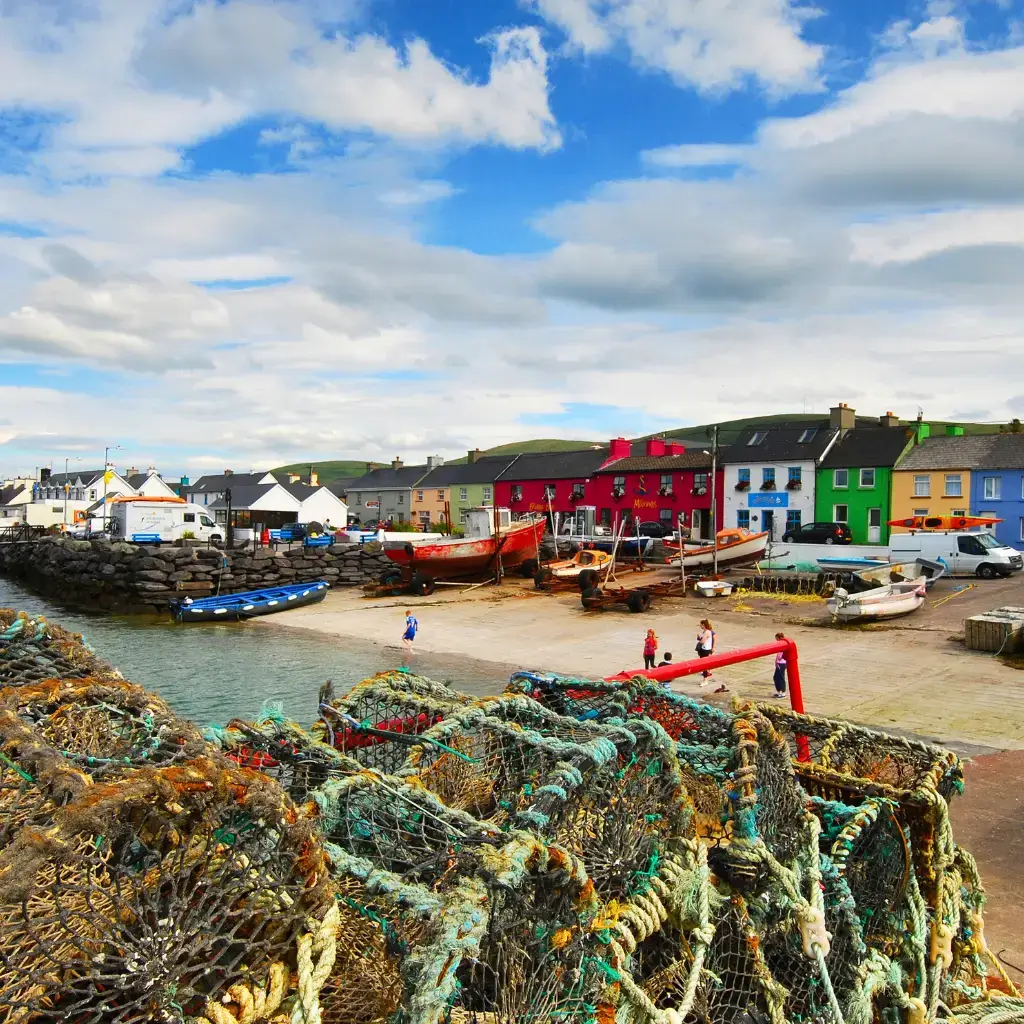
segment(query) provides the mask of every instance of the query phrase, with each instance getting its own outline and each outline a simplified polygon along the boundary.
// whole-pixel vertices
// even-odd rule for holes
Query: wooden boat
[[[946,574],[948,568],[943,562],[924,559],[917,559],[909,562],[888,563],[875,568],[868,568],[853,573],[854,578],[862,582],[865,587],[877,587],[892,583],[904,583],[924,578],[926,589],[930,590],[938,579]]]
[[[926,582],[924,576],[916,580],[892,583],[867,591],[852,594],[844,588],[838,588],[826,602],[829,612],[839,621],[875,620],[893,618],[909,614],[917,610],[925,600]]]
[[[192,599],[188,597],[171,599],[170,605],[173,616],[180,623],[191,623],[232,620],[243,620],[275,613],[306,605],[314,604],[324,600],[330,585],[325,579],[306,583],[288,585],[220,596]]]
[[[464,537],[446,537],[439,539],[419,539],[410,533],[401,541],[386,541],[383,546],[386,556],[398,565],[430,579],[474,576],[490,570],[495,566],[499,557],[504,570],[521,566],[526,560],[535,559],[546,527],[546,520],[541,515],[512,523],[508,509],[495,509],[490,506],[468,510]]]
[[[1003,522],[1002,518],[974,516],[954,516],[940,515],[938,516],[914,516],[887,521],[887,525],[915,530],[932,530],[941,531],[960,530],[990,526]]]
[[[769,532],[753,533],[742,528],[722,529],[718,534],[717,564],[719,569],[754,564],[762,558],[768,542]],[[684,547],[681,554],[667,560],[670,565],[680,566],[680,560],[687,570],[710,568],[714,565],[714,545],[705,545],[697,547]]]
[[[604,551],[587,549],[577,552],[571,559],[553,562],[544,567],[552,577],[563,579],[572,579],[578,577],[581,572],[588,569],[602,572],[606,570],[612,561],[610,553]]]

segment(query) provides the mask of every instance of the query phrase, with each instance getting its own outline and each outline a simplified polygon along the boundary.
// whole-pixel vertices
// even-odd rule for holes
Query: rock
[[[168,579],[168,573],[157,570],[143,570],[136,573],[136,578],[147,581],[156,582],[166,582]]]
[[[136,584],[135,588],[139,591],[156,594],[157,593],[164,593],[168,594],[172,593],[172,589],[164,584],[155,582],[142,581]]]

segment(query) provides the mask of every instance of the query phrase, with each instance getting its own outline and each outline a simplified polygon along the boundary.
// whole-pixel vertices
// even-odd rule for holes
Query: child
[[[777,699],[781,699],[785,697],[786,693],[787,666],[786,653],[783,651],[779,651],[776,656],[773,680],[775,691],[773,697]],[[784,633],[780,632],[775,634],[776,641],[786,639]]]
[[[696,651],[700,658],[709,657],[716,650],[717,636],[713,629],[712,624],[707,618],[700,621],[701,631],[697,635]],[[711,671],[704,671],[702,680],[699,685],[702,689],[707,686],[712,676]]]
[[[418,628],[418,622],[410,610],[406,610],[406,627],[402,638],[403,644],[407,651],[411,652],[413,648],[413,644]]]
[[[667,666],[672,664],[672,652],[665,652],[663,656],[663,660],[659,662],[657,667]],[[663,680],[661,686],[667,692],[672,692],[671,682],[668,680]]]
[[[658,639],[653,629],[648,629],[644,642],[643,648],[644,670],[655,668],[656,653],[658,646]]]

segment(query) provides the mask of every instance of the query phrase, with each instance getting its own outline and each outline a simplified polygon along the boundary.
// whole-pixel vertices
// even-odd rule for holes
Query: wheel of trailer
[[[525,579],[534,578],[539,570],[539,564],[537,560],[532,558],[527,558],[522,564],[520,568],[521,575]]]
[[[435,581],[431,577],[416,572],[412,577],[410,584],[410,589],[413,594],[420,596],[429,596],[435,591],[436,587]]]
[[[391,568],[383,571],[379,577],[379,582],[383,585],[393,586],[401,582],[402,578],[402,573],[400,569],[396,568]]]
[[[542,589],[552,580],[554,575],[551,569],[546,567],[539,568],[534,576],[534,584],[537,589]]]
[[[577,580],[579,588],[583,592],[589,589],[596,589],[598,581],[598,573],[592,569],[584,569],[578,575]]]
[[[633,591],[627,598],[627,606],[631,613],[637,613],[645,612],[650,608],[651,600],[650,594],[644,591]]]
[[[581,592],[581,602],[584,609],[591,609],[601,606],[602,593],[598,587],[589,587]]]

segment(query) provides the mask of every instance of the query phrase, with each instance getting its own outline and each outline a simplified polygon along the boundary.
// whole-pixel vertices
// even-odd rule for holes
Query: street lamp
[[[122,445],[105,446],[104,454],[103,477],[103,513],[102,518],[103,528],[103,532],[106,533],[108,528],[107,517],[107,469],[109,461],[109,452],[112,450],[122,450]]]
[[[63,516],[64,531],[66,534],[68,524],[67,519],[69,487],[69,482],[68,478],[69,470],[69,461],[71,461],[71,457],[66,457],[65,462],[64,497]],[[82,461],[80,457],[74,457],[74,461]]]

